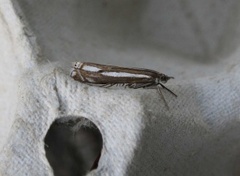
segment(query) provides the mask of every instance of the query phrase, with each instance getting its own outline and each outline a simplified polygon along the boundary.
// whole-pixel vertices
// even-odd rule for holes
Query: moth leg
[[[127,86],[125,87],[132,88],[133,83],[132,85],[132,83],[129,83],[124,86]]]
[[[108,84],[104,87],[107,88],[112,87],[114,84]]]
[[[141,85],[140,87],[136,85],[138,84],[137,83],[133,83],[129,85],[129,88],[136,89],[141,88]]]
[[[151,86],[155,86],[155,84],[151,83],[145,85],[141,88],[151,88]]]
[[[167,90],[169,92],[176,97],[177,97],[177,95],[169,89],[163,85],[164,84],[159,83],[162,87],[163,88]]]
[[[112,84],[103,84],[99,85],[99,87],[107,88],[112,86]]]
[[[135,83],[129,83],[124,85],[126,86],[124,87],[133,88],[134,89],[136,85],[133,84]]]
[[[105,87],[107,85],[105,84],[100,84],[99,87]]]
[[[131,88],[136,89],[137,89],[137,84],[135,83],[134,82],[131,86]]]
[[[132,88],[136,89],[141,88],[146,88],[154,84],[150,83],[147,83],[145,84],[135,84]]]
[[[163,99],[164,103],[168,110],[169,110],[169,107],[167,103],[161,90],[161,87],[159,86],[157,86],[157,90],[161,98]]]
[[[117,85],[114,83],[113,84],[112,83],[110,87],[115,86]]]

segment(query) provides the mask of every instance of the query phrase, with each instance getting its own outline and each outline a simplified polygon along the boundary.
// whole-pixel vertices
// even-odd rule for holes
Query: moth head
[[[80,62],[73,62],[72,65],[73,68],[79,69],[81,67],[82,63]]]
[[[174,79],[174,77],[171,77],[164,74],[161,74],[160,79],[159,77],[160,81],[160,82],[165,83],[170,79]]]

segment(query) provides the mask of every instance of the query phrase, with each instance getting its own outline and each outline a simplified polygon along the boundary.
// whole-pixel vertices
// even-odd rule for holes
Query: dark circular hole
[[[101,134],[99,130],[94,123],[89,120],[85,118],[79,118],[72,120],[67,120],[59,119],[55,121],[51,126],[44,140],[45,146],[46,156],[54,172],[54,176],[79,176],[84,175],[88,172],[92,170],[97,168],[99,159],[101,155],[101,151],[103,143]]]

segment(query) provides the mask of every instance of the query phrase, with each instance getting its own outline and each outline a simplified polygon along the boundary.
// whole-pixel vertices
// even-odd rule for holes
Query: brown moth
[[[169,79],[173,79],[175,77],[171,77],[153,70],[137,68],[128,68],[115,66],[98,64],[94,63],[84,62],[74,62],[73,65],[73,69],[70,75],[74,80],[87,84],[95,86],[107,87],[116,86],[118,85],[134,89],[143,88],[156,88],[163,99],[167,107],[168,106],[164,97],[161,91],[161,87],[166,90],[176,97],[178,96],[169,89],[162,84],[166,83]]]

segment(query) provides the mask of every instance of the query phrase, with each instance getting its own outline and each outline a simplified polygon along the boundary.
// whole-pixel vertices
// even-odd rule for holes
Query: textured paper
[[[214,175],[218,176],[239,175],[240,122],[239,124],[240,105],[239,42],[237,12],[240,4],[235,0],[226,2],[214,1],[179,1],[157,2],[152,0],[147,3],[132,1],[87,1],[57,1],[31,1],[27,0],[12,4],[10,0],[0,0],[0,48],[1,54],[0,63],[0,109],[1,113],[0,122],[0,175],[14,176],[19,175],[54,175],[45,155],[43,139],[54,120],[62,117],[69,118],[85,117],[91,120],[100,129],[103,139],[103,149],[98,168],[87,175],[106,175],[115,176],[128,175],[132,176],[137,175],[164,175],[168,176],[177,175]],[[104,64],[112,64],[121,66],[140,67],[154,69],[175,77],[166,85],[178,95],[177,99],[167,92],[163,92],[171,110],[167,110],[163,102],[155,90],[136,90],[120,88],[114,88],[108,89],[93,87],[78,83],[69,77],[69,71],[72,61],[81,61],[92,61]]]

